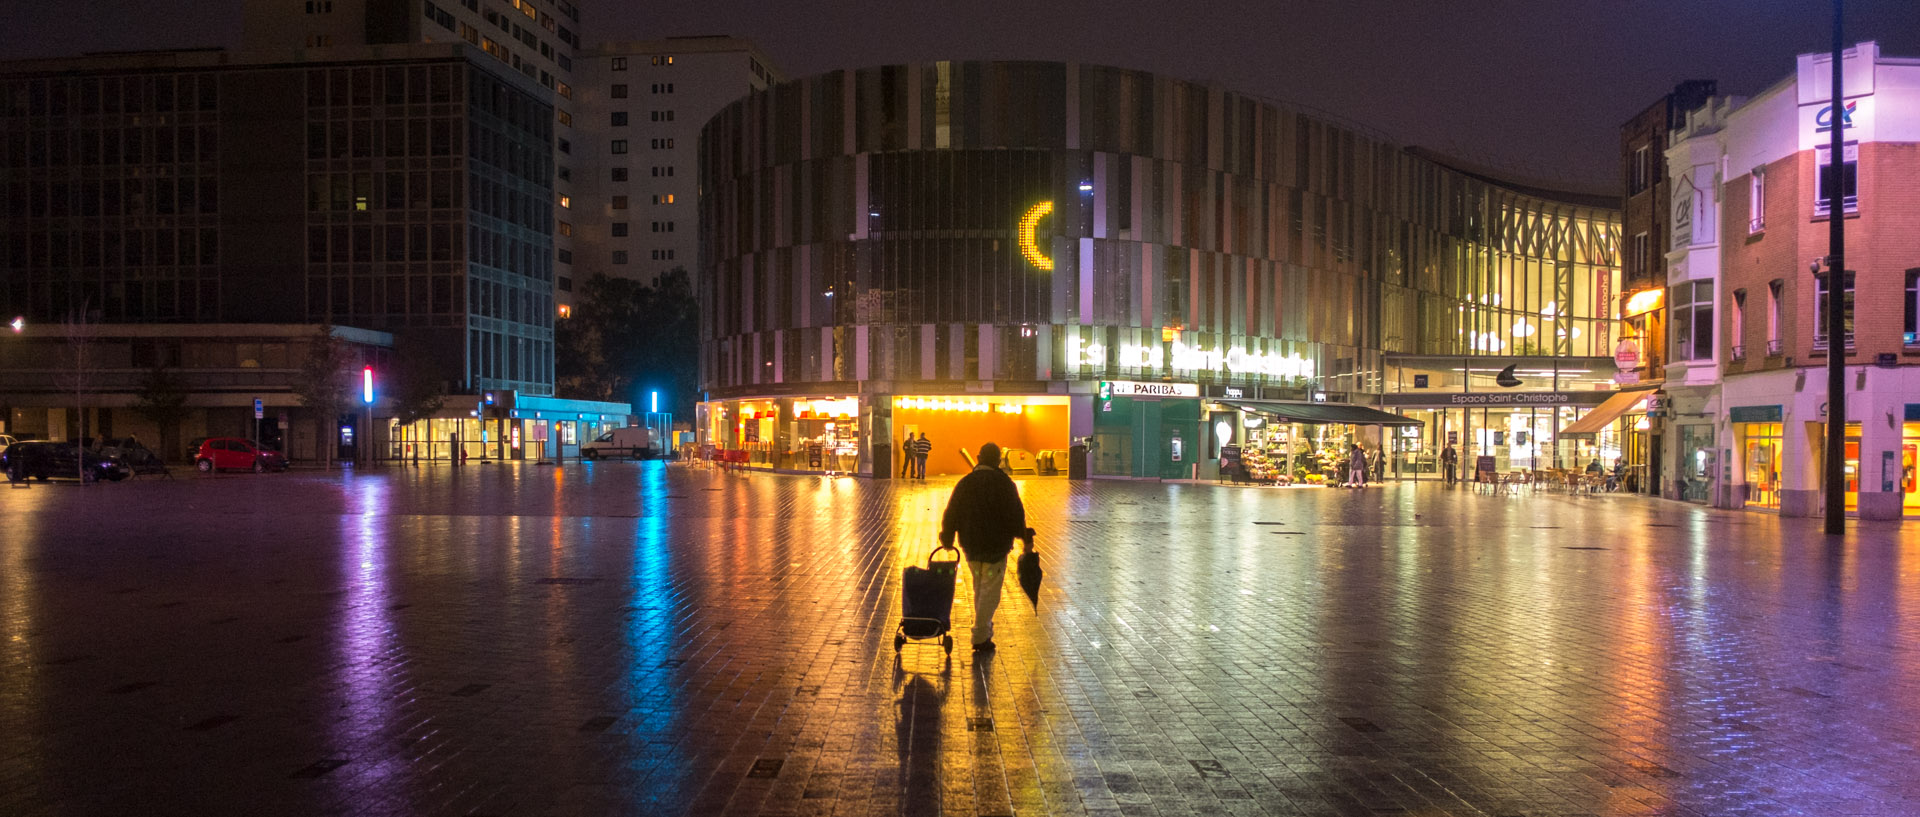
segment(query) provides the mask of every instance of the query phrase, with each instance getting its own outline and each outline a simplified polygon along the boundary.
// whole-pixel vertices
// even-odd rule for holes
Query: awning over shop
[[[1591,437],[1634,408],[1653,393],[1648,391],[1634,391],[1617,393],[1572,424],[1561,429],[1559,433],[1560,438],[1577,437]]]
[[[1294,422],[1312,424],[1337,424],[1399,426],[1420,426],[1421,421],[1381,411],[1370,407],[1342,404],[1225,400],[1220,402],[1240,409],[1253,411]]]

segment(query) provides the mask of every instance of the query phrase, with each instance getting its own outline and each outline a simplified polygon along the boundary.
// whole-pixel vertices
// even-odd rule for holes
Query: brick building
[[[1883,58],[1873,42],[1864,42],[1844,54],[1844,113],[1833,115],[1827,54],[1802,54],[1795,74],[1745,102],[1728,101],[1695,113],[1695,122],[1713,122],[1674,147],[1669,159],[1686,157],[1711,173],[1718,193],[1718,228],[1694,243],[1718,240],[1718,270],[1695,270],[1667,293],[1671,311],[1685,285],[1688,303],[1705,304],[1718,337],[1710,338],[1722,375],[1713,480],[1716,505],[1777,509],[1782,515],[1802,516],[1820,513],[1826,412],[1825,367],[1835,345],[1824,332],[1824,292],[1830,278],[1816,263],[1829,253],[1827,184],[1839,183],[1846,194],[1847,270],[1840,277],[1849,300],[1848,331],[1838,344],[1847,366],[1847,507],[1865,518],[1893,518],[1920,511],[1914,475],[1920,433],[1920,212],[1920,88],[1920,59]],[[1836,120],[1844,132],[1845,147],[1836,174],[1827,145]]]

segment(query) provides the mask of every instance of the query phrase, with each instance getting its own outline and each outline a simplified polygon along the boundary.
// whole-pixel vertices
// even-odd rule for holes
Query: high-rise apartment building
[[[554,270],[552,297],[557,304],[567,304],[572,287],[573,225],[565,213],[574,195],[574,178],[580,168],[574,152],[581,136],[574,128],[574,56],[581,43],[578,7],[563,0],[263,0],[246,0],[243,11],[243,50],[248,58],[263,61],[302,60],[329,61],[350,50],[361,54],[366,47],[416,43],[467,43],[547,90],[554,120],[551,139],[553,200],[558,214],[550,226]]]
[[[596,45],[580,52],[579,127],[588,135],[582,155],[596,177],[581,181],[580,193],[562,213],[571,216],[580,250],[574,266],[583,278],[597,272],[649,282],[673,268],[695,269],[698,243],[698,143],[703,125],[725,106],[751,92],[763,90],[782,79],[762,51],[744,39],[718,35]]]

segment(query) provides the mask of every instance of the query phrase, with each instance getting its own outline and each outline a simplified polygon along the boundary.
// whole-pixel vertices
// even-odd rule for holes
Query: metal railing
[[[1765,228],[1765,217],[1750,218],[1749,229],[1750,234],[1763,232]]]
[[[1813,349],[1816,351],[1826,350],[1830,346],[1827,338],[1824,334],[1816,335],[1813,344]],[[1849,332],[1844,335],[1844,345],[1846,349],[1853,349],[1855,345],[1854,333]]]
[[[1783,350],[1783,341],[1780,339],[1771,339],[1767,341],[1767,356],[1778,356],[1782,354]]]
[[[1746,357],[1744,345],[1735,345],[1731,347],[1731,359],[1735,361],[1743,361]]]

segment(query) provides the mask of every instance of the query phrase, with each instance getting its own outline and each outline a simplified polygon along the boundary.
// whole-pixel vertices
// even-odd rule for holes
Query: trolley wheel
[[[942,645],[945,652],[950,655],[953,649],[953,638],[949,635],[942,637]]]
[[[896,634],[894,641],[894,649],[896,652],[900,652],[906,642],[906,637]]]

